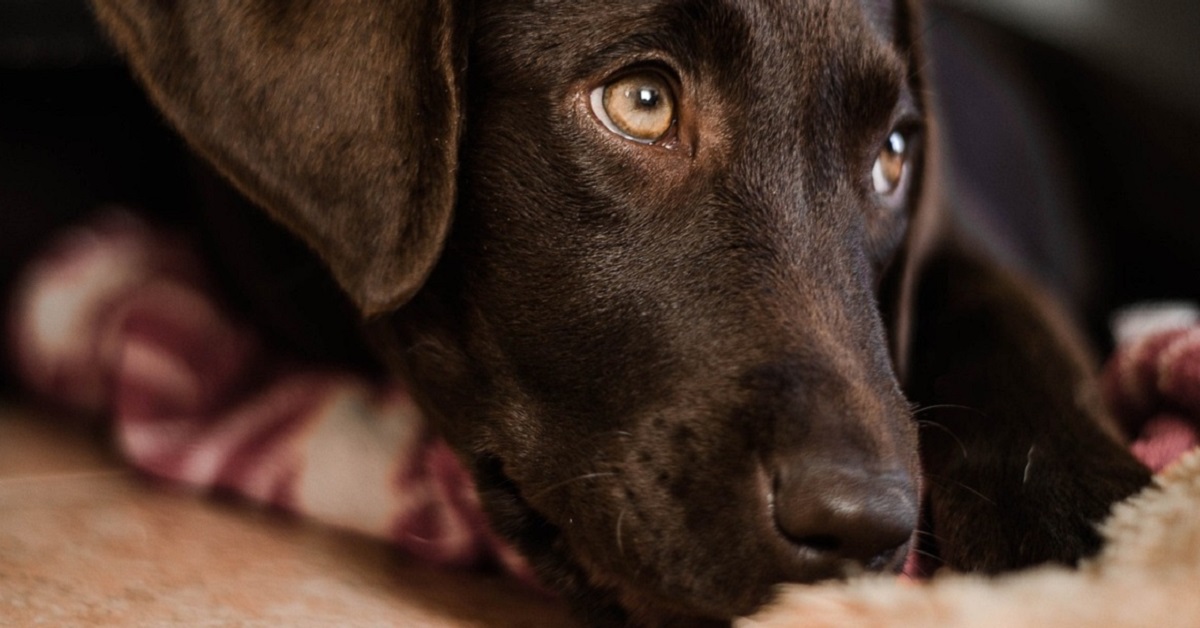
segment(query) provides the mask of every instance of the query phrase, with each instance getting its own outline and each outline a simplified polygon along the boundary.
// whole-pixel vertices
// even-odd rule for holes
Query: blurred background
[[[95,26],[86,0],[0,0],[0,313],[8,311],[9,286],[25,262],[65,227],[117,204],[168,227],[186,231],[209,263],[226,307],[257,324],[270,351],[315,364],[354,365],[359,372],[372,363],[351,305],[309,248],[279,228],[188,151],[185,144],[163,122]],[[8,360],[0,360],[0,390],[13,387]],[[0,356],[7,356],[5,334],[0,334]]]
[[[946,134],[945,149],[956,175],[947,193],[965,210],[967,226],[993,243],[996,253],[1042,277],[1070,300],[1097,340],[1105,343],[1107,314],[1119,304],[1145,299],[1200,298],[1200,219],[1196,189],[1200,173],[1200,2],[1183,0],[938,0],[928,3],[924,31]],[[6,285],[22,262],[57,230],[108,202],[122,202],[193,231],[212,253],[217,273],[230,284],[231,300],[268,323],[280,345],[316,355],[356,345],[356,332],[321,322],[311,312],[278,304],[299,300],[317,312],[342,299],[301,245],[272,230],[204,167],[188,158],[180,140],[164,127],[94,29],[83,0],[0,0],[0,284]],[[247,268],[237,253],[238,242],[266,255]]]
[[[998,253],[1038,275],[1069,299],[1101,345],[1108,343],[1107,318],[1116,306],[1143,300],[1200,298],[1200,150],[1200,2],[1183,0],[938,0],[928,3],[926,32],[954,178],[953,203],[967,210],[970,226],[998,244]]]
[[[1041,277],[1069,301],[1102,347],[1108,343],[1107,318],[1118,305],[1149,299],[1200,299],[1200,2],[1196,0],[930,0],[923,31],[943,126],[943,150],[954,173],[945,194],[963,215],[964,225],[1009,262]],[[380,546],[222,507],[137,488],[115,456],[103,424],[91,434],[57,416],[15,410],[9,393],[0,403],[0,513],[0,546],[22,613],[93,622],[125,616],[129,623],[228,621],[230,607],[247,617],[259,611],[283,624],[300,613],[311,623],[313,607],[346,621],[388,623],[405,616],[422,625],[564,625],[562,611],[540,596],[520,603],[517,591],[504,583],[472,583],[466,575],[405,566]],[[14,276],[55,234],[112,202],[132,207],[155,220],[187,230],[206,254],[231,306],[258,323],[271,352],[311,360],[357,362],[364,354],[348,304],[311,254],[228,188],[165,127],[94,29],[84,0],[0,0],[0,317]],[[0,392],[12,382],[4,376],[7,332],[0,331]]]

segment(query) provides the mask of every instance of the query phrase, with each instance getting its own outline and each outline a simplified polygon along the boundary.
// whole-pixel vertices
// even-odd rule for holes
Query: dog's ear
[[[434,266],[449,228],[455,196],[455,177],[461,122],[461,42],[454,0],[92,0],[95,13],[161,110],[193,147],[226,174],[241,190],[305,240],[326,260],[337,280],[368,316],[402,305],[418,288]]]

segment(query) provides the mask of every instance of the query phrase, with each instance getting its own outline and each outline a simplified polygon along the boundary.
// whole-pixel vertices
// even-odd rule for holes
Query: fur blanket
[[[156,230],[121,211],[111,211],[65,235],[26,269],[7,316],[15,369],[28,387],[46,398],[112,422],[115,443],[132,465],[153,477],[209,491],[232,492],[249,500],[389,540],[417,558],[452,566],[496,565],[529,583],[534,581],[522,559],[488,530],[468,475],[445,444],[431,434],[403,382],[375,382],[347,373],[322,371],[266,353],[252,330],[230,316],[221,305],[198,257],[175,235]],[[779,602],[744,626],[1064,626],[1069,625],[1200,626],[1200,599],[1190,591],[1200,579],[1200,524],[1192,513],[1200,510],[1200,453],[1169,466],[1151,489],[1119,506],[1103,530],[1110,542],[1103,554],[1076,571],[1051,567],[994,579],[941,573],[927,584],[893,577],[866,578],[845,584],[784,588]],[[1200,326],[1194,309],[1174,308],[1133,312],[1118,324],[1120,348],[1103,375],[1106,398],[1136,437],[1133,452],[1159,472],[1197,444],[1195,427],[1200,416]]]
[[[776,603],[756,617],[739,622],[739,628],[813,628],[859,626],[882,628],[983,628],[1103,626],[1113,628],[1200,627],[1200,509],[1200,452],[1193,452],[1156,478],[1156,484],[1116,507],[1102,530],[1108,543],[1100,555],[1075,570],[1059,567],[1044,567],[996,578],[967,575],[939,575],[926,584],[903,583],[893,578],[870,578],[839,585],[784,587]]]
[[[1188,305],[1131,309],[1118,316],[1114,325],[1119,347],[1102,374],[1105,399],[1137,437],[1132,446],[1135,454],[1157,472],[1154,484],[1117,506],[1101,530],[1107,542],[1100,555],[1075,569],[1048,566],[995,578],[958,574],[939,574],[927,583],[916,584],[891,578],[867,578],[840,585],[784,586],[776,605],[739,624],[740,628],[817,628],[838,626],[987,628],[1104,626],[1114,628],[1200,627],[1200,452],[1195,449],[1200,421],[1200,328],[1196,310]]]

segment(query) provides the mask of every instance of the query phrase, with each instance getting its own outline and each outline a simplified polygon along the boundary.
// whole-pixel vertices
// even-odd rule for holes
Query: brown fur
[[[864,569],[897,569],[916,519],[917,481],[923,476],[943,558],[954,567],[993,571],[1048,559],[1071,562],[1098,546],[1091,524],[1148,476],[1116,443],[1091,396],[1087,360],[1048,303],[955,239],[952,221],[943,223],[926,148],[932,145],[914,11],[881,0],[592,2],[344,2],[94,0],[98,13],[161,108],[187,139],[255,200],[313,245],[366,314],[378,346],[415,382],[430,415],[473,470],[493,522],[592,623],[720,621],[758,607],[778,581],[814,581]],[[637,145],[606,131],[588,111],[588,91],[631,67],[654,67],[678,87],[677,138],[668,146]],[[885,208],[870,193],[870,164],[896,124],[913,132],[915,184],[899,210]],[[921,446],[910,402],[972,408],[925,411]],[[1040,454],[1038,482],[1019,483],[1032,444]]]

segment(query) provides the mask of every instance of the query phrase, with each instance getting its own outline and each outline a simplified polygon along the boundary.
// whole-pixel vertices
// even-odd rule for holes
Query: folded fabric
[[[1162,303],[1136,306],[1124,310],[1114,318],[1114,332],[1120,344],[1106,366],[1102,380],[1105,400],[1135,438],[1132,447],[1134,454],[1157,473],[1200,444],[1197,436],[1200,423],[1200,312],[1192,304]]]
[[[348,372],[336,372],[288,362],[265,351],[253,330],[224,312],[200,259],[181,237],[150,227],[123,210],[109,210],[93,221],[64,234],[25,270],[12,301],[8,322],[16,369],[29,389],[54,402],[112,421],[115,442],[131,465],[155,477],[207,490],[227,491],[273,507],[390,541],[415,557],[450,566],[497,565],[530,584],[535,581],[522,557],[489,529],[470,477],[448,446],[431,432],[404,381],[375,382]],[[1101,379],[1106,399],[1136,437],[1132,451],[1158,472],[1197,444],[1200,401],[1200,317],[1149,311],[1124,317],[1123,341]]]
[[[390,541],[415,557],[450,566],[496,564],[527,582],[534,582],[526,562],[489,529],[470,478],[449,447],[431,432],[403,381],[380,384],[355,375],[290,364],[264,352],[253,330],[232,319],[220,307],[198,256],[177,236],[151,228],[126,212],[112,211],[65,234],[26,270],[12,301],[9,329],[17,371],[29,388],[49,400],[112,421],[115,442],[131,465],[153,476],[202,489],[232,492],[257,502]]]

